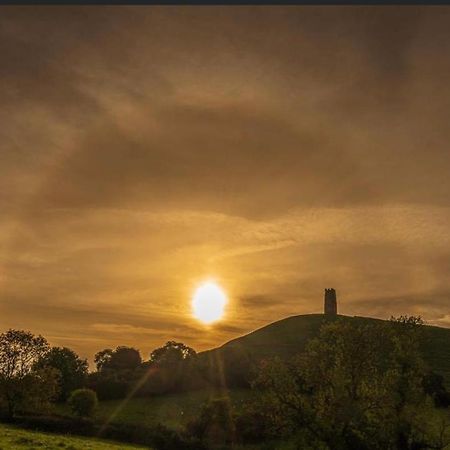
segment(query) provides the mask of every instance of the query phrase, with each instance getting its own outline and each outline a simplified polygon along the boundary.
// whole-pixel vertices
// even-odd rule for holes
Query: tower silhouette
[[[324,302],[324,314],[335,315],[337,315],[337,302],[336,293],[335,289],[331,288],[329,289],[325,289]]]

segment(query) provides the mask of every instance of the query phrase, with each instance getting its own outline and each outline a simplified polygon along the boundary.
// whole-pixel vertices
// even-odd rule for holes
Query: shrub
[[[206,444],[208,448],[215,448],[234,443],[235,439],[235,427],[232,406],[228,398],[217,398],[211,400],[203,405],[199,415],[187,424],[187,432],[192,436],[201,440]]]
[[[254,408],[248,406],[236,416],[235,419],[236,435],[240,442],[245,443],[255,443],[260,442],[266,438],[270,437],[269,430],[270,423],[268,422],[268,418],[261,412]]]
[[[74,414],[80,417],[91,417],[96,409],[98,402],[97,395],[93,390],[89,389],[77,389],[71,393],[69,398],[68,403],[71,409]]]
[[[111,400],[125,398],[130,386],[130,381],[133,375],[132,371],[120,371],[120,373],[105,368],[102,372],[97,372],[89,374],[88,378],[87,387],[95,391],[100,401],[105,400]]]
[[[426,394],[432,397],[433,400],[436,407],[441,408],[448,408],[450,405],[450,394],[447,390],[444,384],[444,380],[443,376],[432,371],[429,371],[424,377],[422,381],[422,386]]]

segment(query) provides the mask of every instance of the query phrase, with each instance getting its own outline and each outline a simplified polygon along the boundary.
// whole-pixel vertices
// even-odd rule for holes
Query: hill
[[[220,347],[201,353],[202,357],[214,365],[217,371],[217,376],[222,377],[224,382],[228,385],[235,383],[239,384],[249,378],[251,367],[261,359],[276,356],[285,358],[290,357],[302,351],[309,340],[318,335],[321,326],[325,323],[336,320],[343,320],[362,323],[383,323],[383,320],[363,317],[337,316],[329,316],[321,314],[304,315],[292,316],[270,324],[245,335],[230,341]],[[450,329],[426,325],[424,329],[422,345],[423,356],[429,367],[434,371],[442,375],[448,388],[450,388]]]

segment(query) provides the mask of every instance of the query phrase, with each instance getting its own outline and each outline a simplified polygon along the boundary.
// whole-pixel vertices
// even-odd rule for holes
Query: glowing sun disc
[[[221,288],[215,282],[207,282],[198,287],[193,296],[192,303],[193,315],[200,321],[206,324],[212,323],[220,319],[224,313],[224,308],[227,302],[227,297]]]

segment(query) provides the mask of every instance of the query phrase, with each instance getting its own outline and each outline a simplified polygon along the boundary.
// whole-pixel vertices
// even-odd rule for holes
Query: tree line
[[[89,373],[87,360],[81,358],[72,350],[66,347],[51,347],[44,337],[34,335],[28,331],[11,329],[0,335],[0,410],[3,416],[13,417],[17,413],[35,411],[45,411],[54,402],[65,402],[72,392],[81,388],[93,389],[101,400],[123,398],[133,390],[135,395],[161,394],[189,388],[195,385],[189,380],[194,378],[196,351],[180,342],[170,341],[163,346],[152,351],[147,361],[142,360],[139,350],[132,347],[119,346],[115,349],[105,349],[95,354],[96,371]]]

